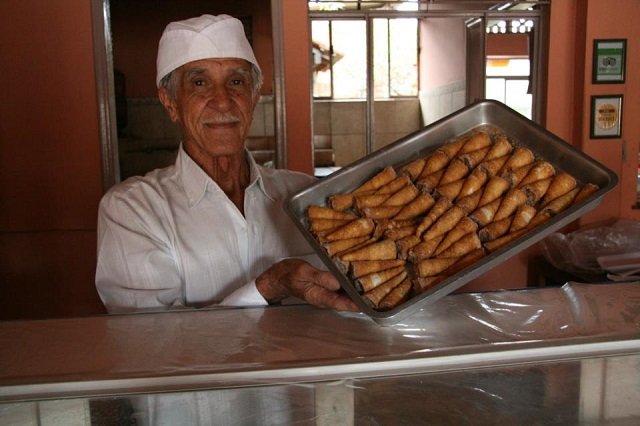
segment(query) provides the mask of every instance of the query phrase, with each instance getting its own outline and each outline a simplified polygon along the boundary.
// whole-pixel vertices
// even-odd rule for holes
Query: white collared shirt
[[[284,210],[284,202],[288,196],[312,184],[316,178],[297,172],[265,168],[257,165],[248,153],[252,181],[245,191],[244,216],[211,178],[180,148],[175,165],[149,172],[145,177],[133,177],[111,188],[101,200],[98,216],[98,261],[96,275],[96,288],[109,313],[183,306],[205,306],[212,305],[243,306],[268,304],[255,288],[255,278],[283,257],[305,257],[313,252]]]

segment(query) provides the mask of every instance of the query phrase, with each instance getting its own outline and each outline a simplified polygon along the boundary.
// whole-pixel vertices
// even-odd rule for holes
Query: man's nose
[[[208,104],[209,106],[218,110],[224,111],[229,109],[231,105],[231,96],[228,90],[224,87],[213,87],[209,94]]]

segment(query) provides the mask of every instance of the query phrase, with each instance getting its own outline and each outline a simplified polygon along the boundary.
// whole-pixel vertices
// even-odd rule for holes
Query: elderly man
[[[181,129],[182,141],[174,166],[153,171],[143,177],[134,177],[110,189],[100,204],[98,222],[98,258],[96,286],[104,304],[111,313],[177,307],[232,306],[267,305],[292,296],[317,306],[357,311],[355,304],[339,291],[339,285],[333,274],[316,268],[300,257],[312,255],[312,250],[303,238],[292,229],[292,223],[283,210],[283,203],[287,196],[311,184],[314,178],[298,172],[263,168],[254,162],[244,145],[262,82],[261,71],[239,20],[225,15],[200,17],[168,24],[160,40],[157,61],[157,83],[159,97],[169,116]]]

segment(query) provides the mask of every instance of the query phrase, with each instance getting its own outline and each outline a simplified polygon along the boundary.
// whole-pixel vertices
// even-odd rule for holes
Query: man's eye
[[[244,80],[242,79],[232,79],[231,82],[232,85],[236,86],[244,84]]]
[[[203,86],[205,85],[205,81],[201,79],[197,79],[199,80],[194,80],[193,83],[195,86]]]

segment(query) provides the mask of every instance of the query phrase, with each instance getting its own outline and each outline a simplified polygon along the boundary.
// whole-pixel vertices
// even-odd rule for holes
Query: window
[[[529,59],[508,58],[496,58],[494,59],[488,58],[486,68],[486,97],[489,99],[494,99],[504,103],[528,118],[532,119],[532,96],[529,89],[530,83],[529,77],[530,73],[530,63]]]
[[[367,33],[365,20],[337,20],[312,20],[311,26],[313,45],[314,71],[313,92],[314,98],[339,99],[367,99]],[[373,52],[374,94],[377,99],[412,96],[418,96],[418,20],[414,18],[375,18],[373,22],[373,37],[375,42]]]

